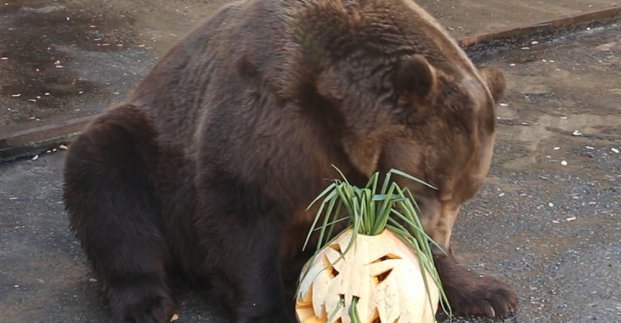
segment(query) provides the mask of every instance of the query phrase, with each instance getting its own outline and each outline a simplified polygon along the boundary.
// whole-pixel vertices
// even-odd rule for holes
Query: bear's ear
[[[505,93],[506,89],[506,81],[502,72],[495,68],[485,67],[480,69],[481,76],[482,76],[496,103],[498,103],[503,97]]]
[[[428,98],[436,84],[436,77],[434,68],[429,63],[423,55],[416,54],[401,63],[395,75],[395,87],[400,94],[409,95],[415,100],[420,102]]]

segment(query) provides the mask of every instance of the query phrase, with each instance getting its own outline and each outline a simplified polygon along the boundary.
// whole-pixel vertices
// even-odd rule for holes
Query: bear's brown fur
[[[445,31],[419,7],[408,0],[246,0],[225,6],[183,40],[162,59],[125,104],[108,109],[73,142],[67,156],[65,171],[65,199],[72,227],[107,292],[114,321],[167,322],[174,310],[169,282],[172,272],[180,272],[194,282],[222,291],[235,322],[294,322],[288,282],[296,278],[305,256],[300,254],[301,244],[312,214],[304,211],[309,203],[336,174],[330,165],[337,165],[348,178],[361,183],[371,172],[398,168],[437,186],[437,191],[408,183],[422,206],[425,230],[448,251],[454,219],[460,205],[477,191],[488,171],[494,142],[494,105],[504,91],[504,80],[497,70],[478,71]],[[504,283],[491,278],[481,279],[458,265],[451,256],[438,252],[435,259],[455,313],[501,316],[515,311],[516,296]]]

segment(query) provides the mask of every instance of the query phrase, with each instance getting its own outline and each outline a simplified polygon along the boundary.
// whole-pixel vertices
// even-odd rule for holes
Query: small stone
[[[551,202],[549,202],[548,205],[550,207],[554,207],[554,204]]]
[[[614,42],[610,43],[608,43],[597,46],[596,49],[600,51],[611,51],[613,47],[617,44]]]
[[[497,196],[499,197],[503,197],[505,194],[506,193],[501,193]]]
[[[567,220],[565,221],[570,222],[576,220],[576,217],[570,217],[565,219]]]
[[[532,45],[536,45],[540,43],[537,41],[532,41],[531,43]]]
[[[586,149],[590,150],[594,150],[595,148],[591,146],[585,146]]]
[[[561,160],[561,165],[563,166],[567,166],[568,165],[567,161],[563,160],[562,162]]]
[[[556,146],[558,147],[554,147],[553,150],[556,150],[554,151],[559,150],[560,150],[560,147]]]
[[[572,134],[574,136],[582,136],[582,134],[579,130],[575,130]]]
[[[170,321],[173,322],[179,320],[179,315],[175,313],[172,317]]]
[[[38,160],[39,156],[40,155],[36,155],[31,159],[34,161]]]
[[[67,150],[68,149],[67,146],[63,145],[60,145],[58,148],[62,150]]]
[[[620,150],[616,148],[611,148],[611,151],[617,154],[621,153],[620,152]]]

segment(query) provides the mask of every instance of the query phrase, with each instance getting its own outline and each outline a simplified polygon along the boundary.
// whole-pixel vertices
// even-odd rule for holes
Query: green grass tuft
[[[418,215],[419,209],[409,189],[400,187],[396,182],[392,181],[394,175],[408,179],[432,188],[436,188],[406,173],[392,168],[384,177],[380,187],[380,173],[374,173],[364,188],[357,187],[349,183],[341,171],[335,167],[341,176],[343,180],[336,180],[320,193],[314,201],[309,205],[309,210],[314,204],[322,202],[312,223],[304,245],[305,250],[311,237],[318,231],[318,242],[315,255],[337,237],[340,232],[334,232],[335,226],[347,221],[346,229],[352,229],[352,238],[343,254],[347,253],[353,245],[358,235],[378,235],[385,230],[390,230],[415,252],[419,260],[422,272],[428,273],[439,290],[442,310],[450,317],[451,311],[438,274],[433,262],[430,244],[438,246],[424,231]],[[353,300],[349,313],[351,321],[355,322],[358,316]],[[429,287],[426,276],[423,274],[426,289],[429,297]],[[309,273],[307,268],[302,277]],[[308,262],[311,263],[315,256]]]

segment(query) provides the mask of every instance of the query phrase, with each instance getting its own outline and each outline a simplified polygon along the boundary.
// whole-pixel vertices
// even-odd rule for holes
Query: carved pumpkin
[[[316,254],[307,264],[299,285],[296,307],[297,318],[301,323],[322,322],[351,322],[350,308],[353,304],[357,310],[359,322],[363,323],[390,322],[434,322],[439,300],[439,292],[430,275],[425,272],[427,284],[425,283],[417,255],[391,231],[385,230],[379,235],[371,236],[358,234],[351,248],[346,250],[352,237],[352,230],[348,229]]]

